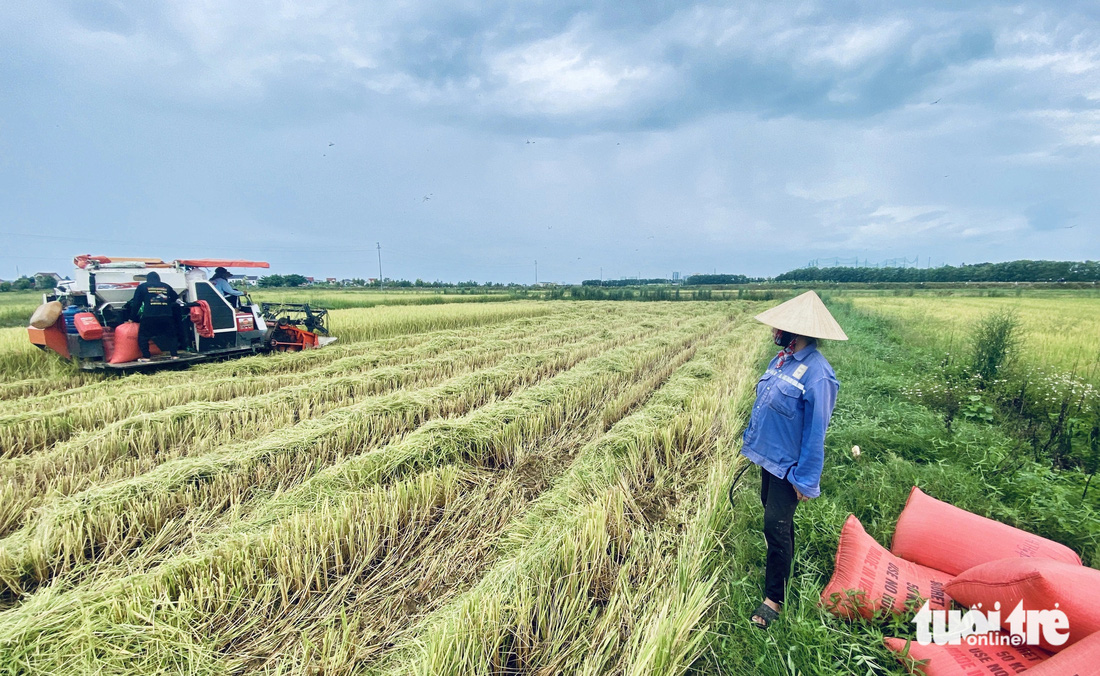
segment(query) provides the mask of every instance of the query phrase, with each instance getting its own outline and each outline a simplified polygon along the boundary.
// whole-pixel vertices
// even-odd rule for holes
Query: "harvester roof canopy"
[[[176,261],[183,265],[194,267],[205,267],[268,268],[270,267],[269,263],[260,261],[237,260],[227,259],[185,259]]]
[[[94,266],[124,263],[134,263],[143,265],[147,267],[168,267],[172,265],[158,258],[146,258],[95,256],[85,254],[75,257],[74,262],[76,266],[83,269],[90,263]],[[270,266],[268,262],[231,259],[184,259],[175,261],[176,264],[193,267],[260,268],[269,268]]]

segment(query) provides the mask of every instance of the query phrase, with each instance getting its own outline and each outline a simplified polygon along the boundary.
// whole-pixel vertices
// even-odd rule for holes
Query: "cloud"
[[[396,275],[457,278],[507,277],[537,258],[553,278],[648,273],[724,268],[766,275],[821,257],[929,255],[945,260],[1056,255],[1070,238],[1085,239],[1100,210],[1094,191],[1100,165],[1100,21],[1089,4],[1043,2],[1026,5],[920,3],[857,6],[819,1],[799,4],[568,1],[551,3],[421,1],[366,5],[345,0],[170,0],[148,4],[130,0],[18,0],[0,14],[0,88],[7,94],[0,120],[0,220],[38,231],[79,233],[93,226],[140,240],[149,223],[192,230],[223,246],[309,241],[333,251],[341,241],[382,240]],[[359,276],[357,254],[315,256],[313,265],[346,265],[336,274]]]
[[[1043,231],[1049,231],[1073,226],[1076,213],[1070,210],[1063,204],[1053,201],[1046,201],[1028,206],[1025,211],[1029,225],[1036,230]]]
[[[492,78],[502,81],[500,97],[520,114],[537,115],[560,115],[621,107],[631,99],[636,90],[644,87],[653,74],[647,66],[618,62],[613,58],[599,55],[595,46],[581,42],[576,34],[568,33],[492,56],[489,66]]]

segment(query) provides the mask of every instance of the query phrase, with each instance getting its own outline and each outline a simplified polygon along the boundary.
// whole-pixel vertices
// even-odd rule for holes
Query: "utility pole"
[[[603,279],[603,269],[601,265],[600,270],[600,279],[601,285],[602,287]]]
[[[538,281],[537,258],[534,262],[535,283],[536,287],[538,283]]]
[[[379,285],[380,291],[383,287],[382,265],[381,262],[381,251],[380,242],[377,242],[378,261],[379,269]]]

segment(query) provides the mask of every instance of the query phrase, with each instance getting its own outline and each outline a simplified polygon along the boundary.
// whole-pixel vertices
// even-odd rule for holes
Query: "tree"
[[[304,285],[308,283],[308,279],[304,276],[299,274],[288,274],[283,277],[284,282],[284,286],[292,287],[296,287]]]
[[[57,281],[52,275],[35,275],[34,287],[39,290],[51,290],[57,287]]]
[[[273,275],[262,276],[257,282],[258,286],[266,288],[275,287],[281,287],[286,285],[284,277],[280,275]]]
[[[23,276],[13,282],[12,285],[13,290],[28,290],[32,289],[34,285],[33,280],[25,276]]]

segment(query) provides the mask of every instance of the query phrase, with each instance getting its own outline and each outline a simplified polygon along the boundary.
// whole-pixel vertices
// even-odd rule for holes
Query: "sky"
[[[270,261],[272,272],[325,277],[376,277],[380,252],[384,277],[449,281],[558,282],[716,272],[769,276],[813,262],[905,260],[920,266],[1020,259],[1096,260],[1100,249],[1100,5],[1094,2],[738,2],[505,2],[494,0],[400,2],[163,0],[6,0],[0,14],[0,279],[44,270],[70,273],[74,255],[241,258]]]

